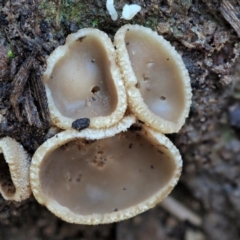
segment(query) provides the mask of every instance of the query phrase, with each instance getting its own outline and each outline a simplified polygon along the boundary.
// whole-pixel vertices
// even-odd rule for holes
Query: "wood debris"
[[[202,219],[195,213],[179,202],[173,198],[171,197],[167,197],[167,198],[163,200],[160,204],[163,208],[172,214],[180,220],[185,221],[187,220],[188,221],[194,225],[197,226],[201,226],[202,224]]]
[[[8,68],[7,57],[7,53],[6,49],[3,45],[1,46],[0,47],[0,81],[4,81],[6,80],[9,73]]]
[[[235,6],[232,5],[231,1],[227,0],[223,0],[220,6],[220,11],[223,16],[233,28],[236,32],[238,36],[239,38],[240,36],[240,13]]]
[[[28,57],[25,61],[21,66],[19,70],[15,76],[12,83],[12,91],[10,99],[10,101],[13,107],[17,118],[20,122],[24,120],[20,111],[20,107],[19,106],[23,99],[22,96],[24,89],[25,86],[29,76],[29,73],[33,64],[34,58],[36,55],[36,51],[34,51],[32,55]]]
[[[43,125],[45,128],[49,128],[51,126],[50,115],[46,94],[45,88],[40,75],[40,69],[38,65],[36,64],[34,64],[34,70],[31,75],[30,82],[31,90],[39,109],[39,113],[41,117]]]
[[[12,92],[10,97],[10,101],[14,109],[17,118],[21,123],[24,119],[25,115],[30,126],[35,126],[39,128],[46,128],[50,127],[50,115],[47,103],[45,89],[40,76],[40,70],[35,61],[35,57],[39,49],[35,49],[33,52],[25,61],[21,66],[19,70],[15,76],[12,83]]]

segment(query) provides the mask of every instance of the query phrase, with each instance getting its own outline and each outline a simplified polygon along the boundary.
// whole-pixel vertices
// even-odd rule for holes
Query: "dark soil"
[[[84,27],[95,27],[106,32],[112,37],[120,26],[126,23],[138,23],[152,28],[171,42],[182,56],[190,74],[193,93],[193,101],[189,118],[184,126],[178,134],[169,135],[170,139],[176,144],[182,154],[184,161],[183,173],[179,183],[171,195],[203,219],[203,226],[195,226],[191,223],[181,221],[164,210],[161,205],[134,218],[119,223],[97,226],[88,226],[68,224],[55,217],[46,208],[39,205],[33,197],[21,203],[7,202],[0,197],[0,239],[63,240],[116,240],[182,240],[236,240],[240,239],[240,81],[239,40],[240,4],[239,0],[226,1],[216,0],[155,0],[115,1],[120,15],[124,3],[139,3],[142,7],[141,12],[131,21],[112,21],[106,10],[104,0],[58,0],[21,0],[0,0],[0,137],[11,136],[21,143],[31,155],[47,138],[46,134],[50,126],[49,113],[45,109],[46,99],[40,76],[46,66],[46,58],[56,47],[63,44],[67,35]]]

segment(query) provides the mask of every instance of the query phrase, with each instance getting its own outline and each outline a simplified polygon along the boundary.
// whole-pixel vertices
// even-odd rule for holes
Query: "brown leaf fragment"
[[[239,14],[240,14],[237,10],[237,8],[232,5],[231,1],[227,0],[223,0],[220,7],[220,11],[223,16],[225,19],[233,28],[236,32],[238,36],[239,38],[240,36],[240,23]]]
[[[48,109],[48,104],[46,95],[45,88],[40,75],[40,70],[38,65],[37,67],[35,63],[34,66],[35,71],[32,72],[30,80],[30,84],[32,91],[33,95],[38,106],[39,115],[41,116],[43,123],[44,127],[48,128],[51,125],[49,107]]]
[[[39,128],[43,127],[42,126],[42,124],[40,120],[37,108],[34,103],[34,100],[31,94],[30,88],[28,87],[26,91],[25,89],[24,104],[24,108],[28,122],[30,126],[35,126]]]
[[[15,76],[12,83],[12,93],[10,97],[10,101],[14,109],[16,116],[19,121],[22,121],[23,119],[20,112],[19,105],[20,104],[22,100],[22,96],[26,82],[27,82],[29,76],[29,72],[33,64],[35,55],[36,55],[37,50],[35,50],[24,62],[21,66],[19,70]]]

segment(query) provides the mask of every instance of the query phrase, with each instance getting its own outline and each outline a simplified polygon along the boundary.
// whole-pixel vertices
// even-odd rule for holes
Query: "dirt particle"
[[[86,118],[82,118],[75,120],[72,124],[72,128],[76,130],[80,131],[88,127],[89,127],[90,123],[90,119]]]
[[[161,96],[160,99],[162,100],[166,100],[166,97],[165,96]]]
[[[91,91],[93,94],[94,94],[100,91],[100,87],[98,86],[94,86]]]
[[[87,37],[85,36],[78,38],[77,42],[78,41],[81,42]]]

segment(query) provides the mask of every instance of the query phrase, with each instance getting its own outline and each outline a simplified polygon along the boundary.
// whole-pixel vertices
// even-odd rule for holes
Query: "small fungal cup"
[[[134,117],[126,117],[117,124],[108,129],[86,129],[79,132],[70,130],[60,133],[49,139],[37,150],[33,157],[31,167],[31,185],[33,193],[38,202],[46,206],[49,210],[62,219],[68,222],[82,224],[99,224],[115,222],[132,217],[154,206],[170,193],[172,189],[176,184],[180,176],[182,164],[181,156],[175,146],[163,135],[147,127],[134,131],[133,128],[128,129],[135,121]]]
[[[137,25],[125,25],[119,29],[115,36],[114,43],[116,47],[117,57],[117,61],[121,70],[127,91],[129,107],[135,116],[149,126],[163,133],[171,133],[178,132],[184,123],[189,112],[191,101],[191,92],[190,79],[186,68],[181,57],[170,43],[149,28]]]
[[[71,34],[67,37],[65,45],[58,47],[50,56],[47,61],[47,68],[43,76],[45,84],[49,107],[53,124],[63,129],[67,129],[71,128],[73,122],[78,119],[85,118],[90,119],[90,128],[107,128],[117,123],[124,115],[126,108],[126,96],[123,82],[118,68],[116,64],[115,50],[111,41],[106,34],[96,29],[80,29],[77,33]]]

